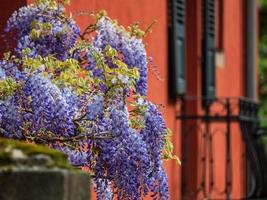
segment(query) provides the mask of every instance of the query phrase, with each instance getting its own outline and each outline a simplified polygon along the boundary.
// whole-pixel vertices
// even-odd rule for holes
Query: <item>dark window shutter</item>
[[[203,68],[202,75],[203,85],[202,83],[203,91],[203,96],[208,98],[212,98],[215,97],[215,65],[215,4],[214,0],[203,0],[203,4],[204,10],[203,17]]]
[[[169,28],[170,26],[169,34],[170,32],[169,42],[170,50],[169,48],[170,62],[170,79],[172,79],[172,82],[170,86],[171,87],[174,94],[179,96],[185,94],[186,89],[185,70],[185,1],[187,0],[170,0],[170,21]]]

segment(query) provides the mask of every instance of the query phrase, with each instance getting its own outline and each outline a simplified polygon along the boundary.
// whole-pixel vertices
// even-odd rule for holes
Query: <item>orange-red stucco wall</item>
[[[87,16],[76,16],[76,13],[88,11],[98,11],[103,9],[107,10],[110,17],[117,19],[120,24],[127,26],[134,22],[139,21],[143,28],[151,24],[155,19],[157,22],[153,27],[153,32],[146,37],[145,41],[148,53],[148,55],[153,57],[155,68],[149,71],[149,89],[148,96],[155,103],[163,105],[162,111],[168,126],[174,131],[173,140],[175,147],[175,152],[180,158],[181,154],[181,126],[180,122],[175,120],[176,105],[169,103],[168,96],[168,48],[167,17],[168,13],[167,0],[72,0],[71,6],[68,9],[75,17],[82,30],[87,26],[91,18]],[[224,6],[223,43],[223,47],[222,51],[224,58],[218,62],[216,72],[217,80],[216,82],[217,86],[216,91],[218,96],[234,96],[232,97],[244,96],[244,91],[243,38],[243,16],[242,9],[244,0],[223,0]],[[187,24],[186,32],[187,39],[186,50],[187,60],[187,95],[194,96],[201,96],[201,0],[187,0]],[[241,198],[244,194],[244,176],[243,143],[238,125],[233,125],[232,130],[231,141],[233,166],[233,185],[232,198]],[[214,138],[215,166],[215,170],[216,186],[218,190],[224,190],[225,145],[223,137],[219,135]],[[171,200],[181,200],[181,167],[176,166],[174,162],[169,162],[165,165],[168,172]],[[2,29],[3,25],[11,11],[26,3],[20,0],[2,0],[0,6],[1,13],[0,28]],[[199,158],[197,154],[199,151],[199,138],[195,137],[192,141],[191,145],[191,150],[195,157],[191,171],[193,185],[199,183]],[[192,112],[199,113],[200,109],[199,105],[191,105]],[[224,198],[225,196],[219,195],[214,193],[213,196],[217,198]],[[27,3],[33,2],[28,0]],[[159,74],[160,78],[155,75]]]
[[[218,66],[217,71],[217,86],[218,96],[228,96],[232,97],[245,96],[245,89],[244,85],[245,81],[245,66],[243,62],[244,44],[244,40],[245,34],[243,34],[243,9],[245,1],[241,0],[224,0],[224,28],[223,32],[224,38],[223,44],[224,60],[224,66]],[[240,198],[244,195],[245,189],[245,181],[244,174],[245,176],[244,155],[244,148],[240,130],[238,125],[234,124],[232,128],[231,140],[232,154],[232,172],[233,176],[232,189],[232,198]],[[221,161],[220,163],[217,163],[217,167],[224,166],[225,161]],[[218,149],[224,144],[218,144]]]
[[[81,11],[97,11],[103,9],[107,10],[110,16],[117,19],[122,25],[126,26],[138,20],[143,27],[150,24],[153,20],[157,20],[152,33],[148,35],[145,41],[147,45],[148,54],[152,56],[156,67],[162,80],[158,80],[152,71],[149,72],[149,98],[156,103],[165,106],[162,110],[168,125],[174,132],[173,141],[175,145],[175,151],[180,157],[181,141],[180,133],[181,131],[180,121],[175,121],[175,114],[176,106],[169,103],[167,91],[168,91],[168,76],[167,15],[167,0],[154,0],[152,3],[151,0],[115,0],[111,2],[110,0],[75,0],[70,9],[73,13]],[[223,47],[222,52],[224,56],[223,60],[218,62],[216,71],[217,81],[217,96],[232,97],[244,96],[244,86],[243,43],[243,0],[224,0],[223,41]],[[188,19],[187,38],[187,61],[189,62],[187,66],[188,94],[197,96],[201,95],[201,68],[200,64],[201,52],[201,1],[197,0],[187,0],[188,11],[192,9],[191,13],[187,15]],[[243,143],[238,125],[234,124],[231,128],[232,133],[231,138],[233,175],[232,184],[232,198],[241,198],[244,194],[244,177]],[[216,186],[218,190],[223,190],[225,185],[225,142],[223,142],[225,137],[219,135],[214,137],[215,166]],[[168,162],[166,168],[168,173],[170,186],[171,200],[182,199],[181,194],[181,168],[172,162]],[[192,166],[192,181],[194,173],[196,176],[196,182],[199,183],[198,177],[200,164],[198,162],[197,166]],[[87,23],[86,17],[77,17],[79,24],[85,27]],[[192,152],[198,153],[199,147],[192,145]],[[213,196],[216,198],[224,198],[225,196],[219,195],[214,192]]]
[[[244,84],[245,78],[245,66],[243,62],[244,48],[244,39],[245,35],[243,32],[243,17],[243,8],[245,1],[241,0],[223,0],[223,25],[220,27],[223,28],[223,47],[218,54],[220,58],[216,58],[216,95],[219,97],[236,97],[245,96],[245,90]],[[201,96],[201,33],[202,35],[201,9],[202,5],[200,0],[187,0],[187,34],[187,82],[188,86],[187,95],[192,96]],[[212,145],[214,174],[213,185],[206,188],[208,192],[212,186],[211,198],[218,199],[225,199],[225,187],[226,183],[225,176],[226,153],[225,125],[216,124],[210,127],[212,134]],[[244,148],[239,125],[234,123],[231,127],[231,136],[230,136],[232,180],[231,181],[231,199],[239,199],[245,196],[245,161]],[[201,154],[204,151],[201,145],[201,136],[197,135],[189,139],[192,141],[191,156],[193,160],[189,161],[192,172],[191,183],[190,188],[201,188],[202,169],[201,168],[202,159]],[[191,114],[196,113],[203,114],[200,101],[197,103],[188,105]],[[198,194],[192,195],[194,199],[203,199],[203,191]],[[206,170],[206,182],[210,185],[210,170]]]

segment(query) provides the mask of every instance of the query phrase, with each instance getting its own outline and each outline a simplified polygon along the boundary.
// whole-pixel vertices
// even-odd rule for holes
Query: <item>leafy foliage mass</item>
[[[259,112],[261,125],[262,126],[266,127],[267,125],[267,80],[266,76],[267,70],[267,34],[266,36],[267,28],[267,23],[266,19],[267,15],[267,1],[265,0],[260,0],[259,2],[260,10],[259,23],[260,21],[259,28],[259,78],[259,88],[260,108]]]
[[[145,47],[142,41],[145,32],[139,29],[138,24],[134,24],[127,30],[112,20],[103,12],[93,15],[95,22],[87,27],[83,34],[72,17],[66,17],[64,12],[63,1],[59,3],[52,0],[39,0],[34,4],[24,7],[13,13],[7,22],[5,30],[6,34],[15,34],[14,40],[15,48],[5,54],[0,64],[0,135],[10,138],[24,140],[35,143],[42,143],[66,153],[72,165],[87,168],[93,175],[98,199],[141,199],[151,193],[154,199],[168,199],[168,180],[162,165],[162,159],[178,159],[172,155],[173,147],[169,140],[170,135],[161,114],[156,105],[147,100],[147,57]]]

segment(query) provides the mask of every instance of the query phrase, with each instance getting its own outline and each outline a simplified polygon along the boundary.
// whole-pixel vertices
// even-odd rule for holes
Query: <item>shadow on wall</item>
[[[2,57],[2,55],[6,50],[7,52],[7,48],[5,44],[5,41],[2,36],[4,28],[6,24],[6,22],[13,12],[19,8],[25,5],[26,5],[26,0],[11,0],[13,1],[7,0],[1,0],[0,13],[1,13],[0,28],[0,36],[1,34],[0,41],[0,57]],[[10,34],[8,37],[9,38],[11,38]],[[6,36],[5,37],[6,39]]]

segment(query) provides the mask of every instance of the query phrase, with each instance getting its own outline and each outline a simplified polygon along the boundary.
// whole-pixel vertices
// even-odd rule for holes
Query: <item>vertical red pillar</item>
[[[202,23],[201,19],[202,17],[201,12],[202,4],[202,0],[188,0],[186,8],[186,69],[187,91],[186,96],[195,96],[193,97],[201,96],[201,48],[202,50],[201,33],[202,29],[201,24]],[[182,165],[182,194],[184,199],[193,200],[197,199],[198,195],[197,190],[201,187],[200,166],[199,160],[201,159],[200,151],[199,150],[201,137],[197,129],[192,130],[191,127],[198,127],[198,122],[193,120],[186,121],[186,120],[182,122],[182,154],[184,162]],[[196,115],[200,112],[201,105],[201,101],[191,100],[183,102],[186,103],[183,105],[185,109],[183,114]]]

